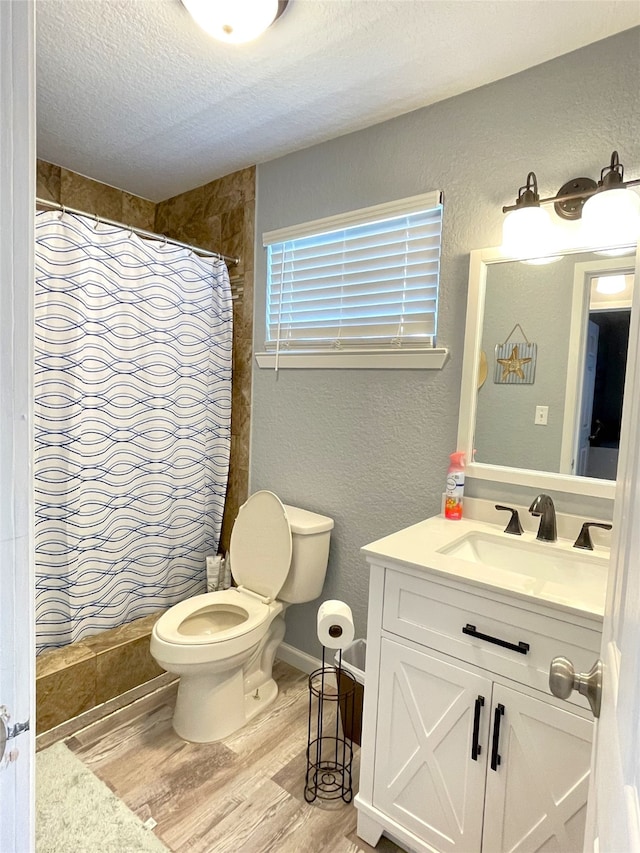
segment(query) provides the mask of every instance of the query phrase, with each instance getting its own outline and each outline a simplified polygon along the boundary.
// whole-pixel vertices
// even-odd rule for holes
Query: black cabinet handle
[[[502,704],[498,704],[494,711],[494,724],[492,745],[491,768],[492,770],[497,771],[497,767],[501,762],[501,757],[498,753],[500,732],[501,719],[505,712],[505,708]]]
[[[478,741],[479,739],[479,731],[481,711],[485,701],[483,696],[479,695],[475,701],[474,721],[472,743],[471,758],[476,761],[481,752],[482,748]]]
[[[478,632],[475,626],[470,624],[468,624],[462,628],[462,633],[497,645],[522,654],[527,654],[530,649],[530,644],[520,641],[517,645],[501,639]]]

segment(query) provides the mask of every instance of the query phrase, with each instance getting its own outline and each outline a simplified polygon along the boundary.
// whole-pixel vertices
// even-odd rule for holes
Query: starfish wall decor
[[[496,345],[496,368],[494,376],[494,382],[500,384],[533,384],[534,380],[537,351],[537,344],[527,343],[503,344]]]

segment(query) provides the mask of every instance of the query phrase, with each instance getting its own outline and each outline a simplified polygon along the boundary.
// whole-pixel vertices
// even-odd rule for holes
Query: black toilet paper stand
[[[326,800],[342,799],[346,803],[351,802],[353,796],[352,779],[353,744],[349,735],[353,730],[354,702],[356,682],[352,675],[342,668],[342,650],[338,652],[336,666],[325,664],[326,649],[323,645],[322,652],[322,667],[309,674],[309,715],[308,724],[307,765],[304,795],[307,802],[312,803],[318,798]]]

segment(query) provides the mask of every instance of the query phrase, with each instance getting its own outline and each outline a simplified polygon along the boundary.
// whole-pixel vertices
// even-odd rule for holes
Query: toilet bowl
[[[227,590],[198,595],[174,605],[157,621],[152,631],[150,652],[161,667],[180,676],[173,726],[178,735],[189,741],[212,742],[231,734],[267,707],[277,696],[277,686],[272,676],[273,660],[285,633],[284,611],[289,604],[314,600],[321,594],[327,567],[332,519],[300,508],[285,505],[270,491],[260,491],[251,496],[240,509],[232,533],[229,554],[233,576],[238,586]]]

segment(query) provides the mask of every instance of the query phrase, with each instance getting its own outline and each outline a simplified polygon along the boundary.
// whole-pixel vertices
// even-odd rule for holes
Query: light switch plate
[[[548,421],[548,415],[549,407],[547,406],[538,405],[535,410],[535,414],[534,423],[537,425],[547,425]]]

